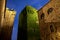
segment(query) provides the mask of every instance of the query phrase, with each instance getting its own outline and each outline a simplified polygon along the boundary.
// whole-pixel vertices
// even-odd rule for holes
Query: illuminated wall
[[[6,3],[6,0],[0,0],[0,28],[3,24],[4,17],[3,19],[4,16],[5,10]]]
[[[40,36],[41,40],[60,40],[60,0],[49,0],[51,1],[38,11],[39,17],[40,30]]]
[[[40,36],[39,31],[40,33],[39,29],[39,25],[38,14],[36,9],[30,6],[26,6],[23,10],[19,16],[19,20],[18,29],[18,40],[39,40],[40,38]]]
[[[16,16],[16,11],[15,11],[12,9],[6,8],[6,11],[3,18],[4,18],[3,25],[1,32],[1,40],[11,40],[12,31],[14,22],[15,14]]]
[[[60,0],[49,0],[51,1],[42,8],[42,9],[45,16],[45,18],[44,16],[45,22],[60,22]]]
[[[2,17],[4,17],[5,9],[6,0],[0,0],[0,40],[1,40],[1,33],[3,22],[4,18]]]
[[[4,26],[8,26],[6,25],[11,26],[13,26],[14,20],[16,14],[16,10],[15,12],[12,8],[12,10],[8,8],[6,8],[6,10],[4,22]]]

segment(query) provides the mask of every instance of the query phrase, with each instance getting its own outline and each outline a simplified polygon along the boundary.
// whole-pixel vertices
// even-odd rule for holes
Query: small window
[[[53,8],[49,8],[47,12],[49,15],[53,10]]]
[[[44,13],[41,14],[41,19],[45,18],[44,17]]]
[[[54,31],[53,25],[50,25],[50,28],[51,32],[55,32]]]

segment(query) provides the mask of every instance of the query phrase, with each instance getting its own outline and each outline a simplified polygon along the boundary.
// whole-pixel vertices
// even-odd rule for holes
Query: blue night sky
[[[7,0],[7,5],[6,6],[11,9],[14,9],[16,12],[16,16],[15,17],[13,29],[12,34],[12,40],[17,40],[17,36],[18,28],[18,20],[20,12],[23,10],[26,5],[30,5],[38,10],[44,6],[45,4],[49,2],[49,0]]]

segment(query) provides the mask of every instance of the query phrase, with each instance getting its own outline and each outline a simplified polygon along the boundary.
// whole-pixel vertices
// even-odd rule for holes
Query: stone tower
[[[3,23],[5,11],[6,4],[6,0],[0,0],[0,27],[4,26],[3,25]]]
[[[11,40],[12,31],[14,22],[15,14],[16,16],[16,11],[14,10],[12,10],[8,8],[6,8],[5,17],[4,16],[3,26],[1,30],[1,40]]]
[[[40,30],[40,36],[41,40],[60,40],[60,0],[49,0],[51,1],[38,11],[39,17]]]
[[[1,38],[1,31],[3,23],[4,18],[5,8],[6,4],[6,0],[0,0],[0,40]]]
[[[20,15],[19,14],[19,18],[18,31],[18,39],[16,40],[40,40],[40,36],[39,31],[40,33],[39,29],[39,25],[38,14],[36,9],[30,6],[26,6],[22,11]]]
[[[17,12],[13,9],[6,8],[5,16],[3,25],[7,27],[8,25],[9,27],[13,26],[14,20],[16,13]]]
[[[11,40],[12,28],[13,28],[14,20],[16,12],[16,11],[8,9],[7,7],[6,9],[6,0],[0,0],[0,40]]]

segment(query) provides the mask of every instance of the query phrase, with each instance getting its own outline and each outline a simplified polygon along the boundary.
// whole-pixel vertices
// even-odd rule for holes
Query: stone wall
[[[60,0],[49,0],[51,1],[38,11],[39,17],[40,30],[40,36],[41,40],[60,40]]]
[[[3,19],[5,11],[5,6],[6,0],[0,0],[0,40],[1,40],[1,32],[3,23],[4,17]]]
[[[3,19],[5,11],[5,8],[6,4],[5,6],[6,0],[0,0],[0,28],[3,24],[4,17]]]
[[[12,31],[14,22],[15,14],[16,16],[16,11],[8,9],[9,8],[6,8],[5,19],[4,17],[3,25],[1,29],[1,40],[11,40]]]

